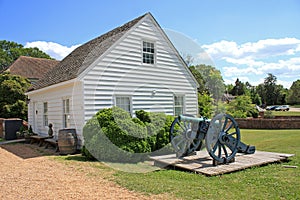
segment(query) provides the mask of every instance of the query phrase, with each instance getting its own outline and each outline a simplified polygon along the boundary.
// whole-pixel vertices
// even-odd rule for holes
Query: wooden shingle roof
[[[13,63],[12,63],[6,71],[8,71],[12,74],[15,75],[19,75],[25,77],[29,79],[41,79],[44,75],[46,73],[50,70],[52,70],[59,62],[60,61],[41,58],[37,58],[25,56],[21,56]]]
[[[66,57],[54,68],[47,73],[46,73],[44,77],[34,84],[31,90],[35,90],[39,89],[56,84],[76,78],[78,76],[98,58],[105,52],[119,39],[145,16],[151,13],[147,13],[139,17],[98,37],[89,41],[82,45],[77,48]]]

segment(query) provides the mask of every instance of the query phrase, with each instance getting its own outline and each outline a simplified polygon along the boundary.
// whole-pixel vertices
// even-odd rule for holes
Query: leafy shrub
[[[23,77],[15,75],[11,75],[11,74],[6,72],[1,74],[0,75],[0,95],[0,108],[0,116],[6,118],[20,118],[26,120],[27,120],[27,110],[26,97],[25,93],[29,87],[31,85],[30,84],[29,80]]]
[[[213,100],[211,96],[206,92],[201,92],[203,93],[198,93],[198,104],[199,112],[200,116],[205,116],[203,117],[211,118],[211,117],[213,113]]]
[[[81,150],[81,154],[87,158],[89,160],[96,160],[96,158],[89,152],[85,146],[83,146]]]
[[[170,126],[173,120],[173,116],[167,116],[162,113],[148,113],[144,111],[137,111],[135,115],[139,118],[131,118],[129,114],[124,110],[117,107],[106,109],[104,109],[98,112],[92,119],[88,121],[84,127],[83,132],[85,147],[83,151],[83,155],[91,155],[101,161],[120,162],[136,162],[145,158],[147,153],[156,151],[169,143],[168,135]]]
[[[237,97],[228,104],[227,108],[227,112],[233,116],[233,117],[238,118],[254,117],[258,117],[258,112],[254,105],[253,105],[250,97],[245,95],[243,95]]]
[[[141,120],[142,122],[147,123],[145,122],[149,123],[151,122],[150,115],[149,113],[143,110],[140,110],[135,112],[137,118]]]
[[[259,111],[255,108],[254,107],[248,112],[250,112],[252,117],[254,118],[258,118],[259,114]]]
[[[270,110],[268,110],[264,112],[264,118],[272,119],[275,118],[275,117],[272,111]]]

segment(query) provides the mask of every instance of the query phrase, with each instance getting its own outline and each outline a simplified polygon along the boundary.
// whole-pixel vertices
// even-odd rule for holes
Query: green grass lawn
[[[288,163],[283,163],[271,164],[260,167],[255,167],[241,171],[214,177],[207,177],[203,175],[195,174],[187,172],[171,170],[163,170],[145,173],[128,173],[119,171],[114,174],[114,180],[120,185],[129,189],[147,194],[155,194],[166,193],[170,194],[170,199],[174,198],[187,199],[300,199],[300,130],[245,130],[241,130],[242,137],[242,141],[256,146],[257,150],[295,154]],[[297,166],[297,168],[285,168],[283,165]]]
[[[284,153],[295,154],[295,156],[290,158],[289,162],[270,164],[259,167],[255,167],[232,173],[219,176],[209,177],[200,174],[196,174],[188,172],[173,170],[161,170],[144,173],[131,173],[115,170],[115,166],[111,168],[99,162],[92,162],[88,161],[83,157],[79,155],[71,156],[59,156],[54,158],[64,163],[75,162],[79,166],[84,163],[97,168],[101,177],[114,181],[121,186],[137,192],[143,193],[147,195],[160,194],[166,194],[167,199],[233,199],[300,199],[300,129],[294,130],[263,130],[241,129],[241,140],[248,144],[255,145],[257,150]],[[295,166],[298,168],[286,168],[285,165]],[[133,171],[135,166],[127,166],[132,167]]]
[[[300,112],[288,111],[272,111],[272,114],[275,116],[300,116]]]

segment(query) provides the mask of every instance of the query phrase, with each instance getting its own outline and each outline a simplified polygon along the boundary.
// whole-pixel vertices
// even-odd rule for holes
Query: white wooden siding
[[[185,113],[197,115],[197,84],[178,56],[176,52],[165,37],[156,23],[151,16],[147,16],[135,26],[81,74],[71,83],[61,83],[29,93],[30,104],[29,105],[29,124],[33,126],[34,130],[39,133],[47,134],[49,128],[43,126],[43,102],[48,102],[48,122],[53,124],[54,134],[58,134],[58,130],[63,128],[63,98],[70,98],[71,129],[75,127],[81,143],[82,139],[82,130],[85,123],[97,112],[102,109],[112,107],[116,95],[130,96],[132,100],[132,108],[133,112],[142,109],[146,111],[157,112],[163,112],[170,115],[174,115],[174,95],[184,95],[185,103]],[[142,41],[150,41],[155,43],[155,61],[154,65],[142,63]],[[35,101],[37,113],[36,120],[37,127],[33,125],[34,113],[33,105]]]
[[[54,134],[57,136],[59,130],[63,128],[63,99],[70,98],[70,115],[71,119],[69,128],[75,128],[81,143],[82,137],[82,130],[84,122],[83,117],[84,113],[83,104],[83,99],[82,84],[78,82],[79,83],[70,84],[55,88],[39,92],[38,91],[29,95],[30,102],[29,105],[28,114],[29,114],[28,118],[29,125],[31,125],[33,129],[36,133],[43,134],[48,134],[48,127],[43,125],[43,102],[48,102],[48,123],[52,123],[53,125]],[[33,110],[33,106],[34,102],[36,105],[37,117],[36,115],[37,122],[35,123],[37,126],[35,127],[33,120],[35,111]]]
[[[154,23],[150,17],[146,17],[144,21],[137,26],[126,35],[108,52],[83,76],[84,90],[84,97],[85,121],[89,120],[95,113],[101,109],[110,107],[114,105],[114,95],[124,95],[132,97],[132,106],[133,112],[141,109],[154,112],[163,112],[170,115],[174,114],[174,94],[180,94],[185,96],[185,109],[186,113],[196,115],[197,113],[197,99],[196,84],[183,64],[181,60],[177,57],[177,53],[170,45],[159,29]],[[154,65],[142,63],[142,41],[150,41],[155,43],[155,51],[156,56]]]

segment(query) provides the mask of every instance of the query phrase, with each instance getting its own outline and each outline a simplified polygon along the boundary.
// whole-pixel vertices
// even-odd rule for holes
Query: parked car
[[[268,110],[274,110],[280,106],[278,106],[272,105],[274,106],[269,106],[265,109]]]
[[[283,105],[281,106],[277,106],[279,107],[275,108],[275,111],[289,111],[289,106],[287,105]]]

